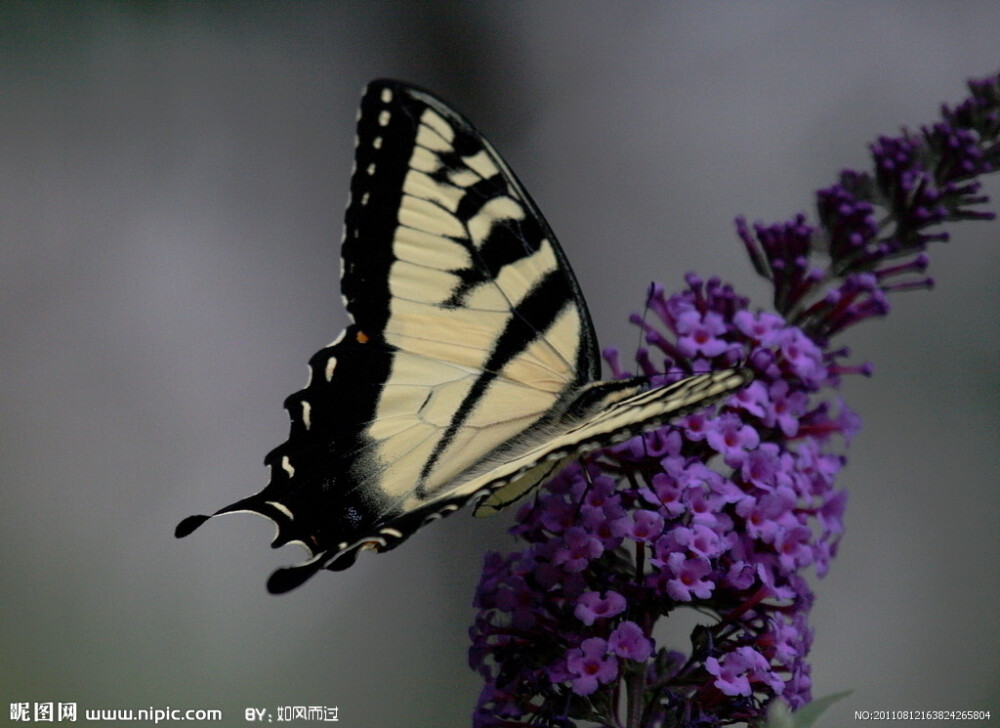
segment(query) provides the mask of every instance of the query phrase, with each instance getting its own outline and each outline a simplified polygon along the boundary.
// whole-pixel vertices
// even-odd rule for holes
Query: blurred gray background
[[[337,705],[345,726],[466,726],[481,682],[465,663],[472,596],[486,548],[510,549],[510,514],[482,522],[464,513],[423,531],[401,548],[277,598],[263,589],[271,569],[300,559],[300,549],[269,550],[272,525],[260,518],[232,516],[177,542],[171,532],[182,516],[216,509],[265,485],[262,456],[288,434],[282,399],[305,384],[306,360],[345,325],[337,283],[340,226],[350,170],[355,109],[363,83],[379,75],[403,78],[439,92],[486,132],[517,171],[559,235],[589,300],[603,345],[634,346],[636,332],[625,322],[652,276],[676,290],[686,270],[719,275],[768,304],[732,229],[735,214],[770,222],[812,209],[813,190],[831,184],[841,167],[867,165],[866,144],[878,134],[935,120],[939,103],[964,98],[964,79],[1000,68],[1000,8],[993,2],[563,4],[559,3],[89,3],[0,3],[0,329],[2,501],[0,515],[0,709],[12,701],[76,701],[83,707],[222,708],[228,725],[242,725],[246,706]],[[853,689],[822,725],[846,725],[857,709],[990,709],[1000,713],[1000,676],[997,314],[1000,222],[956,225],[952,243],[931,252],[937,290],[898,296],[892,316],[843,336],[857,360],[876,362],[873,380],[850,379],[843,392],[865,421],[841,482],[851,490],[846,535],[829,577],[815,582],[814,694]]]

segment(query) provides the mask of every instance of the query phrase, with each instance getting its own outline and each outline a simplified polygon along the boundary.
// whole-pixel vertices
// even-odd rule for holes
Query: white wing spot
[[[367,168],[366,171],[369,176],[373,175],[375,171],[376,167],[375,163],[370,163]]]
[[[301,404],[302,406],[302,420],[304,425],[307,430],[311,428],[311,404],[307,401],[303,400]]]
[[[378,136],[374,138],[372,144],[373,148],[377,150],[381,148],[383,141],[382,136]]]
[[[392,90],[388,88],[383,88],[381,94],[381,98],[382,102],[387,104],[391,102],[393,97]]]
[[[484,149],[471,156],[463,157],[463,162],[471,169],[480,175],[483,179],[489,179],[499,174],[499,170],[494,163],[485,149]]]
[[[402,532],[396,529],[387,527],[380,530],[380,533],[389,536],[397,538],[402,538],[403,535]]]
[[[383,110],[379,115],[378,122],[380,126],[387,126],[389,122],[391,115],[389,111]]]
[[[337,361],[336,357],[332,356],[328,359],[326,366],[325,373],[326,379],[329,383],[332,379],[336,367]]]
[[[361,205],[365,207],[368,203],[370,196],[369,192],[365,192],[362,197],[361,200]]]
[[[284,505],[279,502],[275,501],[266,501],[266,503],[285,515],[290,520],[294,520],[294,516],[290,509],[289,509]]]
[[[426,125],[434,130],[443,138],[449,142],[453,142],[455,137],[454,130],[448,122],[436,112],[430,109],[426,109],[421,116],[420,123]]]
[[[281,465],[283,469],[287,472],[290,478],[294,476],[295,470],[291,464],[288,456],[283,456]]]

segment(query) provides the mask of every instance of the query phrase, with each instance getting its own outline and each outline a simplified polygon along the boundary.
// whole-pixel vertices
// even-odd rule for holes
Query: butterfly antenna
[[[646,329],[646,320],[651,306],[651,302],[656,290],[656,285],[655,281],[650,281],[648,285],[642,314],[638,341],[637,341],[635,358],[638,364],[639,355],[640,351],[643,347]],[[645,457],[649,458],[648,445],[644,433],[637,435],[641,438],[643,446],[643,452]]]
[[[574,516],[576,520],[581,513],[582,507],[593,485],[593,483],[587,464],[586,456],[580,456],[578,460],[583,473],[586,484],[585,488],[578,502]]]
[[[646,331],[646,321],[650,308],[650,304],[655,291],[655,282],[651,281],[648,286],[640,324],[637,343],[635,349],[635,358],[638,366],[639,355],[640,351],[643,347]],[[642,373],[637,371],[637,375]]]
[[[646,374],[642,369],[641,355],[644,350],[651,366],[653,361],[649,357],[649,350],[647,346],[646,336],[647,328],[646,322],[651,306],[651,302],[657,291],[657,285],[655,281],[651,281],[648,286],[641,318],[639,324],[639,329],[638,340],[635,349],[635,359],[638,371],[636,372],[636,376],[651,380],[654,375]],[[663,370],[657,373],[665,375],[671,373],[665,367],[661,367]],[[678,367],[673,371],[681,371]]]

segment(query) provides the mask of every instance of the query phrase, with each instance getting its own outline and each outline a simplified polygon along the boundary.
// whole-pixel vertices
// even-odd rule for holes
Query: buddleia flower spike
[[[797,710],[812,700],[809,654],[813,636],[808,617],[814,598],[805,573],[827,574],[841,538],[847,494],[835,482],[861,421],[836,392],[844,376],[873,373],[870,364],[849,362],[849,351],[834,340],[853,325],[888,314],[890,297],[904,291],[929,288],[927,245],[949,239],[941,225],[964,220],[993,220],[977,178],[1000,168],[1000,76],[970,82],[971,96],[955,107],[944,106],[941,120],[918,130],[880,138],[871,146],[872,170],[842,172],[837,183],[818,192],[815,222],[802,215],[771,225],[736,220],[737,233],[755,268],[774,288],[769,310],[757,308],[726,283],[689,274],[681,291],[668,295],[660,285],[650,299],[651,316],[632,318],[644,334],[634,365],[640,373],[669,382],[681,372],[709,371],[744,361],[754,376],[751,384],[682,419],[586,456],[551,481],[535,500],[521,506],[513,531],[523,547],[506,555],[488,553],[474,603],[478,612],[471,630],[470,663],[485,679],[473,722],[478,728],[525,725],[569,727],[581,719],[609,726],[703,728],[741,723],[761,725],[773,700]],[[704,616],[686,644],[657,644],[653,632],[658,621],[686,609]],[[616,378],[631,377],[616,350],[604,352]]]

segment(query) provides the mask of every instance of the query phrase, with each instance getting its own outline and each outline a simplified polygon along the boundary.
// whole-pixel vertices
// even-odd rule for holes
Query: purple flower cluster
[[[1000,168],[1000,76],[970,84],[972,96],[922,133],[880,138],[872,148],[875,173],[842,172],[840,183],[818,193],[819,226],[811,226],[802,215],[786,223],[750,228],[740,219],[736,227],[758,272],[773,282],[775,314],[754,309],[728,285],[688,274],[684,290],[668,296],[660,285],[650,289],[647,317],[634,316],[649,346],[636,353],[637,368],[657,386],[693,373],[742,365],[753,372],[753,383],[716,406],[580,459],[557,475],[535,499],[521,506],[512,532],[526,544],[519,552],[488,555],[475,601],[478,612],[471,634],[470,663],[486,681],[474,717],[474,726],[572,726],[577,718],[615,726],[718,726],[761,719],[769,702],[779,697],[795,710],[811,700],[809,611],[814,599],[804,572],[826,574],[842,533],[846,493],[833,484],[860,421],[834,392],[844,374],[871,374],[870,365],[845,365],[846,349],[830,347],[830,338],[852,324],[886,313],[891,292],[927,286],[925,244],[947,236],[927,228],[941,222],[992,216],[968,208],[983,201],[973,176]],[[659,645],[653,629],[659,619],[685,609],[703,615],[687,646]],[[627,376],[614,350],[605,353],[615,377]]]
[[[748,301],[719,283],[688,276],[688,289],[669,298],[658,285],[649,298],[657,323],[642,323],[653,351],[640,351],[640,366],[659,384],[682,378],[677,372],[721,368],[742,360],[755,371],[755,381],[715,410],[694,413],[678,423],[606,449],[563,471],[535,501],[522,506],[514,532],[528,543],[527,548],[504,558],[491,553],[475,602],[480,612],[473,630],[472,662],[493,686],[483,696],[479,725],[504,725],[499,717],[522,718],[596,694],[601,687],[624,683],[630,695],[641,695],[641,714],[708,716],[723,698],[742,716],[758,715],[764,701],[781,694],[793,707],[808,701],[810,684],[805,656],[812,636],[803,624],[813,596],[800,572],[810,564],[825,572],[841,533],[844,493],[832,487],[843,458],[831,451],[834,433],[850,438],[858,422],[841,404],[835,410],[814,395],[831,382],[830,359],[802,331],[773,314],[749,312]],[[712,612],[718,619],[698,631],[687,657],[657,649],[651,630],[657,620],[684,606]],[[616,376],[625,376],[613,351],[607,354]],[[670,664],[670,675],[661,674],[658,664]]]

